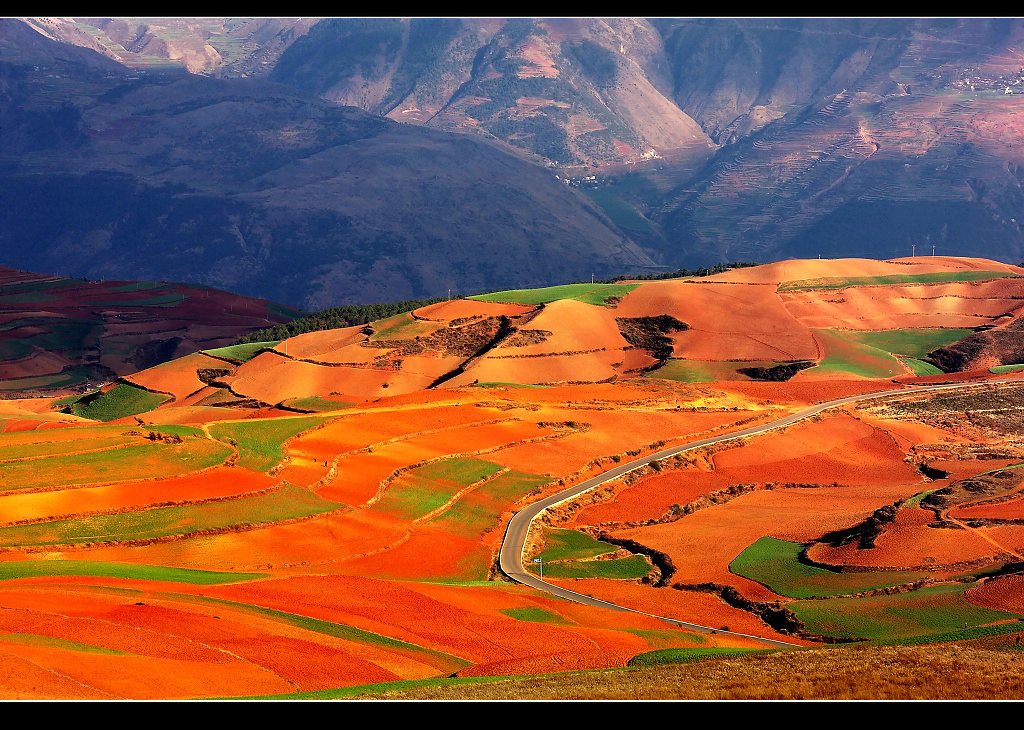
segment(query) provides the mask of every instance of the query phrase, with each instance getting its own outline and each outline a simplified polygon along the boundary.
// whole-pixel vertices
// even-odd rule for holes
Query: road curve
[[[617,466],[610,470],[534,503],[516,513],[508,524],[499,553],[499,566],[503,573],[514,581],[574,602],[651,616],[689,630],[755,639],[768,645],[789,648],[797,645],[772,639],[734,632],[682,621],[621,606],[556,586],[541,580],[523,568],[523,559],[527,537],[533,520],[546,510],[656,460],[667,458],[683,452],[735,439],[748,437],[785,427],[837,406],[864,400],[901,397],[927,392],[1024,382],[1024,378],[1017,377],[964,383],[918,386],[905,389],[881,391],[845,397],[814,405],[772,422],[691,442],[666,449]]]

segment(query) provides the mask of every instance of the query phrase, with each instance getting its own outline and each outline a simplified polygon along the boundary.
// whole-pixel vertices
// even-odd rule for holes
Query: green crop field
[[[645,377],[695,383],[717,382],[727,380],[748,381],[752,379],[738,372],[738,368],[755,367],[770,367],[781,364],[776,361],[697,361],[672,358],[666,361],[661,367],[646,374]]]
[[[1024,364],[1011,364],[1007,365],[994,366],[988,370],[994,374],[1000,374],[1009,372],[1013,372],[1024,369]]]
[[[27,356],[32,353],[33,349],[31,345],[24,340],[19,339],[15,340],[8,340],[0,341],[0,360],[16,360]]]
[[[178,475],[210,467],[225,461],[232,453],[227,445],[207,439],[191,439],[179,444],[149,443],[93,453],[57,456],[0,464],[0,492],[22,489],[74,486]]]
[[[565,626],[570,624],[566,619],[555,613],[539,607],[523,607],[519,608],[514,608],[504,609],[499,612],[517,620],[538,623],[545,623]]]
[[[472,300],[533,305],[545,304],[562,299],[573,299],[596,305],[605,305],[608,298],[625,296],[640,284],[604,284],[582,283],[562,285],[535,289],[511,290],[467,297]]]
[[[128,438],[142,434],[136,425],[99,425],[77,426],[72,429],[35,429],[27,431],[18,431],[7,433],[0,433],[0,447],[10,447],[33,444],[43,444],[51,442],[71,442],[81,439],[99,438],[116,435],[121,435]]]
[[[877,639],[865,642],[865,646],[899,645],[908,646],[957,642],[970,642],[1017,635],[1024,631],[1024,620],[958,629],[950,631],[889,639]],[[1014,641],[1012,648],[1016,650],[1022,650],[1021,645]]]
[[[202,429],[197,427],[185,425],[171,424],[166,425],[152,426],[147,426],[145,430],[148,432],[152,432],[179,436],[183,438],[190,436],[195,436],[204,437],[205,435]]]
[[[651,566],[641,555],[633,555],[628,557],[609,560],[585,560],[562,562],[544,563],[543,572],[545,577],[560,578],[593,578],[616,579],[638,579],[643,577],[651,570]],[[531,573],[539,574],[539,565],[531,562],[527,566]]]
[[[370,339],[374,341],[378,340],[399,339],[411,339],[417,336],[425,336],[439,328],[436,322],[424,321],[416,319],[410,313],[406,312],[385,319],[374,321],[372,325],[375,331]]]
[[[545,546],[540,556],[546,565],[550,561],[591,558],[614,552],[619,549],[615,545],[597,540],[583,533],[566,529],[553,529],[546,532],[545,537]]]
[[[850,340],[893,354],[917,358],[923,357],[933,350],[955,343],[973,334],[973,330],[959,328],[909,328],[883,331],[843,331],[843,336]]]
[[[0,528],[0,546],[31,546],[136,540],[190,534],[203,531],[229,528],[254,523],[269,523],[310,516],[337,509],[343,505],[326,500],[307,490],[286,483],[283,488],[270,494],[212,503],[151,509],[134,512],[100,515]]]
[[[534,489],[548,483],[551,479],[546,476],[510,471],[484,484],[463,497],[449,509],[430,520],[428,524],[451,533],[466,537],[478,537],[495,525],[503,511],[520,498]]]
[[[164,288],[166,285],[162,283],[139,281],[137,282],[132,282],[119,286],[110,288],[109,291],[114,292],[130,292],[145,291]]]
[[[53,295],[43,291],[28,291],[24,292],[7,294],[0,291],[0,306],[15,304],[30,303],[41,303],[46,302],[59,301],[59,297]]]
[[[71,576],[104,577],[139,580],[164,581],[203,585],[214,585],[252,580],[267,576],[261,573],[232,573],[140,564],[61,560],[0,562],[0,581],[34,577]]]
[[[825,356],[814,370],[838,371],[869,378],[889,378],[901,375],[905,372],[898,360],[887,351],[861,343],[857,337],[858,333],[836,330],[814,329],[824,348]]]
[[[117,301],[98,302],[97,305],[106,306],[115,306],[119,307],[138,306],[172,307],[181,304],[190,297],[178,292],[170,292],[143,299],[132,299]]]
[[[60,352],[71,350],[78,350],[96,345],[103,330],[103,324],[100,320],[76,319],[65,319],[53,317],[29,317],[6,323],[3,329],[8,330],[23,326],[45,328],[45,332],[36,333],[24,338],[26,342],[42,349]]]
[[[62,454],[67,455],[144,443],[141,435],[133,436],[118,433],[109,435],[89,438],[85,433],[80,439],[13,445],[7,445],[0,435],[0,462],[12,462],[24,459]]]
[[[72,405],[71,410],[76,415],[98,421],[110,421],[151,411],[170,399],[170,396],[151,392],[125,383],[119,383],[111,389],[86,403],[79,401]]]
[[[643,653],[633,657],[627,664],[628,667],[648,667],[668,664],[691,663],[726,657],[734,657],[740,655],[760,655],[774,653],[778,649],[754,649],[742,648],[715,647],[711,648],[673,648],[657,650]]]
[[[130,653],[98,646],[86,644],[50,636],[24,633],[0,634],[0,643],[11,643],[52,648],[69,651],[84,653],[120,656],[134,656]]]
[[[208,429],[214,437],[222,440],[229,439],[235,443],[240,453],[237,465],[254,471],[266,471],[272,468],[284,458],[284,444],[288,439],[325,421],[324,417],[313,416],[302,418],[257,419],[238,422],[222,422],[211,424]]]
[[[915,375],[920,376],[927,376],[931,375],[942,374],[942,370],[928,362],[914,358],[901,358],[902,362],[910,368]]]
[[[280,344],[281,340],[269,341],[234,345],[201,351],[210,356],[225,358],[239,362],[247,362],[258,354],[261,350],[274,348],[276,345]]]
[[[404,474],[390,484],[381,500],[374,505],[372,509],[410,520],[420,517],[445,504],[458,491],[499,471],[501,467],[492,463],[473,458],[450,458],[425,465]]]
[[[949,272],[853,277],[827,277],[816,279],[795,280],[781,283],[778,288],[778,292],[823,289],[838,289],[857,286],[867,286],[980,281],[1001,278],[1017,278],[1018,274],[1002,271],[953,271]]]
[[[13,391],[64,387],[85,382],[91,375],[85,367],[75,367],[73,369],[50,375],[15,378],[0,381],[0,391]]]
[[[346,408],[356,405],[352,402],[331,400],[317,396],[297,398],[284,401],[281,405],[287,408],[312,412],[328,412]]]
[[[649,646],[655,649],[670,648],[677,648],[680,642],[702,644],[707,644],[708,640],[705,634],[680,630],[660,629],[619,629],[619,630],[639,637],[645,640]]]
[[[801,563],[797,558],[803,545],[770,537],[762,537],[744,550],[730,563],[729,568],[732,573],[757,581],[780,595],[797,598],[806,598],[843,595],[867,590],[911,583],[926,577],[928,573],[918,572],[861,572],[839,573]]]
[[[65,287],[77,285],[85,283],[85,280],[72,278],[59,278],[42,280],[15,282],[0,285],[0,293],[4,294],[12,292],[45,290]]]
[[[796,601],[788,605],[811,632],[829,636],[875,639],[890,639],[949,631],[1020,618],[1017,614],[978,607],[968,602],[963,594],[971,585],[955,583],[932,586],[915,591],[890,595],[855,598],[839,598],[811,601]]]

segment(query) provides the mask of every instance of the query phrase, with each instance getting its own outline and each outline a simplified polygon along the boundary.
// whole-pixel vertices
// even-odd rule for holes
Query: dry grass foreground
[[[361,695],[360,699],[419,700],[795,700],[983,700],[1024,698],[1024,654],[979,649],[950,645],[906,647],[898,646],[818,648],[739,658],[724,658],[696,663],[621,670],[611,670],[510,679],[479,685],[443,686]]]

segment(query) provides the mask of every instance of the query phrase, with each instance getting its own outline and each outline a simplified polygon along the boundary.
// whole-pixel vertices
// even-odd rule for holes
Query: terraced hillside
[[[263,300],[251,299],[212,288],[160,282],[114,281],[93,281],[29,273],[0,267],[0,390],[7,393],[87,387],[88,383],[104,382],[201,349],[227,345],[234,339],[250,331],[294,319],[302,312]]]
[[[0,649],[0,697],[37,699],[376,696],[391,691],[508,692],[533,678],[575,686],[582,670],[618,670],[600,681],[679,663],[705,677],[729,661],[758,676],[769,649],[795,652],[810,677],[848,657],[838,645],[856,641],[888,645],[962,643],[964,650],[1014,651],[1024,613],[1019,597],[1024,541],[1021,525],[1020,375],[977,369],[922,377],[909,365],[983,323],[991,333],[1016,318],[1022,270],[983,259],[791,261],[689,279],[568,286],[444,301],[358,327],[308,332],[282,341],[214,348],[133,373],[86,396],[0,400]],[[523,558],[546,582],[629,609],[569,601],[504,579],[497,560],[510,517],[540,499],[663,449],[717,436],[725,441],[646,464],[545,511],[528,535]],[[728,436],[834,398],[880,391],[886,396],[836,407],[809,418],[741,439]],[[969,672],[951,691],[966,698],[996,691]],[[965,387],[928,393],[915,385],[944,379]],[[819,696],[848,696],[823,680]],[[905,696],[925,696],[923,677]]]

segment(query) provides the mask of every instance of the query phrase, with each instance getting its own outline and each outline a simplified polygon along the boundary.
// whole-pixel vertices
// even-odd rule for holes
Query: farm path
[[[996,547],[1001,551],[1011,555],[1024,562],[1024,557],[1017,552],[1003,545],[990,536],[979,530],[949,515],[949,510],[944,510],[941,515],[942,519],[953,523],[963,529],[971,531],[975,534]]]

